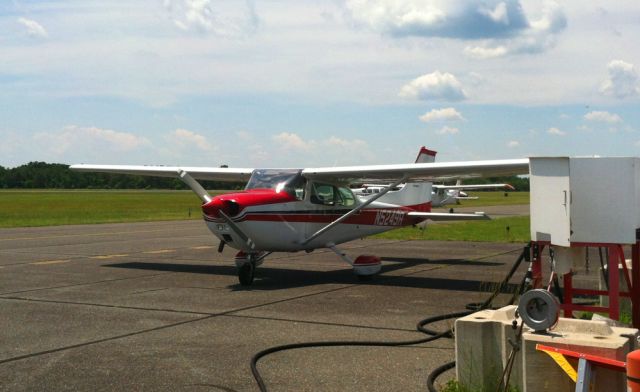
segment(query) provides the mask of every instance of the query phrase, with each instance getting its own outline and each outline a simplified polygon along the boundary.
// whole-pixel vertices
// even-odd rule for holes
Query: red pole
[[[619,271],[620,249],[620,245],[612,245],[608,247],[609,251],[608,270],[609,289],[608,293],[609,301],[609,317],[615,320],[619,320]]]

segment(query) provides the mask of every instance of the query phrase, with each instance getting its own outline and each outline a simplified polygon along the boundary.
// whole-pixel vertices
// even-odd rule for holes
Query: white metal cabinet
[[[530,158],[531,188],[531,238],[537,241],[549,241],[554,245],[569,246],[573,243],[615,243],[624,244],[635,243],[635,231],[640,225],[640,159],[628,157],[620,158],[604,158],[588,157],[580,158],[558,157]]]

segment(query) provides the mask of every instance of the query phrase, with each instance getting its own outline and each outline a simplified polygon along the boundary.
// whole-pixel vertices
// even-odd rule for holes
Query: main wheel
[[[247,262],[243,264],[238,268],[238,275],[240,284],[244,286],[249,286],[253,283],[254,277],[254,267],[252,262]]]

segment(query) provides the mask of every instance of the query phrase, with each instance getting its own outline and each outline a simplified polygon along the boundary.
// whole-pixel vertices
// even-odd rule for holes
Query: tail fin
[[[430,150],[423,146],[420,150],[418,155],[415,161],[415,163],[431,163],[435,161],[435,157],[437,153],[436,151]]]

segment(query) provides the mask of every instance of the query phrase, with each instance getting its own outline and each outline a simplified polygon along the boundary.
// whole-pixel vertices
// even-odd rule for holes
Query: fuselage
[[[244,191],[217,196],[202,206],[204,218],[211,232],[231,247],[247,252],[266,251],[290,251],[311,250],[345,242],[423,221],[422,217],[412,217],[407,214],[412,211],[430,212],[431,183],[408,184],[401,190],[386,194],[323,234],[308,242],[304,241],[324,227],[355,208],[367,199],[353,195],[349,188],[337,185],[308,181],[300,176],[299,171],[286,170],[256,171]],[[247,243],[221,215],[218,211],[223,211],[251,242]]]

